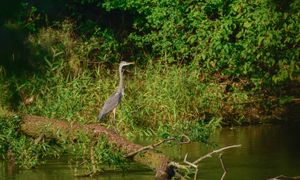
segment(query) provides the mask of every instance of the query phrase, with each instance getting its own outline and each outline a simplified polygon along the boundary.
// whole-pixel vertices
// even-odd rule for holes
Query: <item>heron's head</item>
[[[128,65],[134,64],[136,63],[132,62],[121,61],[119,67],[121,68]]]

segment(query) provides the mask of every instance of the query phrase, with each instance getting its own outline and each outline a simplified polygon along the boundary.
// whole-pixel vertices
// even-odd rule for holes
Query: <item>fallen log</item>
[[[114,132],[102,126],[98,123],[83,125],[76,123],[71,123],[54,119],[51,119],[38,116],[26,115],[22,117],[21,124],[21,131],[26,134],[35,138],[39,138],[42,134],[46,139],[55,139],[59,141],[69,140],[74,141],[78,132],[83,133],[92,139],[96,139],[103,135],[107,138],[107,140],[115,145],[121,150],[126,153],[129,154],[133,152],[139,151],[143,146],[135,144],[120,136]],[[170,161],[166,156],[160,153],[155,152],[152,150],[147,150],[142,153],[138,153],[129,157],[134,161],[147,166],[152,169],[156,171],[155,175],[156,179],[169,179],[174,175],[172,167],[168,165]]]

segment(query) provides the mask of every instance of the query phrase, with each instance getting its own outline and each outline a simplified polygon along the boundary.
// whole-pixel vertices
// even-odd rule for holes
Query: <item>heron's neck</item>
[[[122,68],[120,65],[119,70],[119,83],[118,92],[122,92],[120,93],[124,94],[124,82]]]

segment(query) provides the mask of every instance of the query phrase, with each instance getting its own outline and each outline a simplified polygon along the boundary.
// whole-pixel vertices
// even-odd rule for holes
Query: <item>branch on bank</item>
[[[91,139],[98,140],[100,136],[105,136],[108,142],[115,145],[120,150],[127,154],[138,151],[143,148],[141,145],[135,144],[120,136],[114,132],[104,127],[97,123],[91,124],[83,125],[76,123],[71,123],[54,119],[45,118],[38,116],[26,115],[22,117],[20,127],[21,131],[25,134],[32,137],[37,138],[37,143],[42,139],[41,137],[48,139],[53,139],[64,142],[65,140],[73,142],[76,141],[77,133],[83,133]],[[136,153],[131,155],[130,159],[136,162],[147,166],[152,169],[156,171],[156,179],[168,179],[172,174],[172,169],[167,165],[170,161],[166,156],[160,153],[155,152],[151,149],[147,149],[147,150],[140,153]],[[95,160],[92,158],[94,155],[94,149],[90,149],[92,163]],[[92,169],[95,171],[95,168]]]
[[[190,174],[191,171],[194,172],[194,179],[197,179],[198,166],[199,162],[206,158],[210,157],[214,154],[224,152],[222,151],[241,146],[242,145],[234,145],[221,148],[222,149],[215,150],[190,163],[187,159],[188,154],[186,154],[184,159],[183,164],[169,160],[164,154],[153,151],[159,146],[164,143],[172,141],[176,141],[176,138],[171,138],[165,139],[153,144],[144,147],[133,143],[97,123],[84,125],[72,122],[72,123],[37,116],[25,115],[21,120],[20,129],[25,134],[36,138],[35,143],[39,143],[43,138],[48,139],[53,139],[64,142],[66,141],[75,142],[78,134],[84,134],[92,140],[99,140],[100,136],[105,136],[108,142],[115,145],[120,150],[126,154],[125,157],[136,162],[147,166],[156,172],[155,179],[170,179],[176,175],[181,178],[185,178],[184,174]],[[92,164],[92,169],[88,176],[97,174],[97,169],[95,165],[95,148],[92,144],[90,151],[90,160]],[[183,144],[190,143],[189,137],[183,134],[182,137],[178,144]],[[227,171],[222,160],[222,154],[219,157],[224,173],[222,177],[223,179],[225,176]],[[183,170],[187,173],[180,173],[178,170]]]

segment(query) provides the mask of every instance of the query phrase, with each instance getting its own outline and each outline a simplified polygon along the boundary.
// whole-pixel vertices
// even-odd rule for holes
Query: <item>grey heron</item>
[[[124,94],[124,79],[122,67],[129,65],[134,64],[134,62],[129,62],[121,61],[119,67],[119,85],[117,91],[112,94],[105,102],[98,116],[98,119],[99,121],[105,117],[108,113],[112,111],[113,113],[113,123],[115,130],[116,128],[116,122],[115,117],[116,113],[116,109],[122,98]]]

